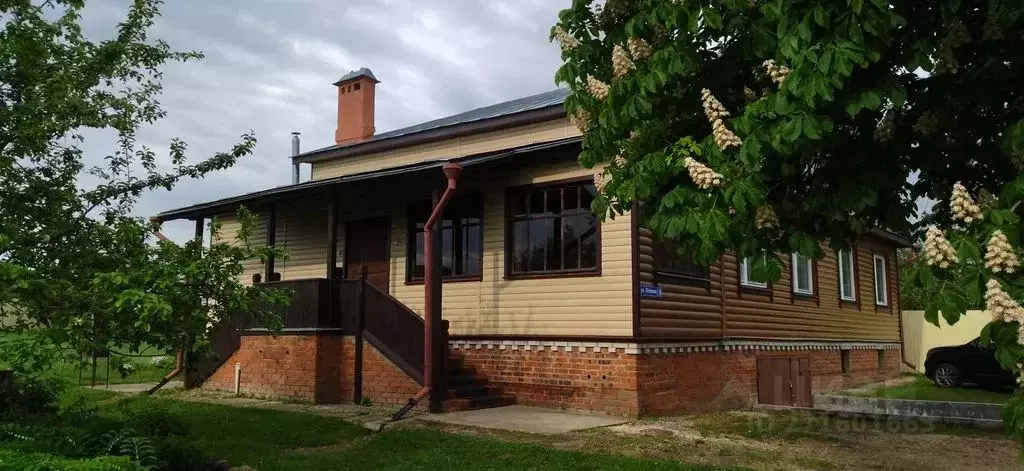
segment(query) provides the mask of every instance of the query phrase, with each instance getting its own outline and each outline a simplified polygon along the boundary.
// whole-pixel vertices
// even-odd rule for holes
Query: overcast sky
[[[348,71],[368,66],[381,81],[377,88],[376,128],[381,132],[556,88],[552,78],[560,62],[558,47],[547,42],[548,31],[570,0],[368,0],[358,1],[298,0],[173,0],[166,3],[152,34],[179,49],[199,49],[207,56],[202,61],[167,67],[161,101],[169,116],[141,134],[141,144],[164,150],[172,137],[184,138],[194,159],[229,149],[243,132],[254,130],[259,141],[256,152],[233,168],[198,182],[183,183],[171,192],[159,191],[144,198],[137,207],[140,217],[170,209],[290,183],[290,131],[301,131],[303,151],[332,145],[336,119],[336,88],[331,84]],[[99,38],[112,36],[115,23],[123,17],[130,0],[96,0],[89,3],[83,21],[86,34]],[[192,223],[167,223],[164,233],[178,241],[191,236]],[[111,151],[101,139],[86,143],[94,164]]]

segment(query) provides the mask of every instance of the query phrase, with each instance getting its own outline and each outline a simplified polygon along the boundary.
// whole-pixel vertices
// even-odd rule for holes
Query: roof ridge
[[[376,134],[366,140],[344,145],[332,145],[302,153],[303,155],[316,153],[388,139],[435,129],[489,119],[554,106],[562,105],[569,93],[568,88],[560,87],[552,90],[468,110],[455,114]]]

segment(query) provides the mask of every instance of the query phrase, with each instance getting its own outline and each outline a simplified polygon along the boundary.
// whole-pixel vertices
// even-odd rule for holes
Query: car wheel
[[[958,386],[960,383],[959,371],[955,365],[947,363],[941,363],[934,368],[933,379],[937,386],[945,388]]]

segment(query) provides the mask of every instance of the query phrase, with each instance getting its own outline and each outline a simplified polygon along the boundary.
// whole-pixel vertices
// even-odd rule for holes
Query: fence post
[[[366,302],[366,287],[368,274],[366,265],[361,266],[360,281],[360,285],[358,303],[358,311],[356,315],[355,337],[354,370],[354,374],[353,401],[357,404],[362,403],[363,363],[363,332],[365,324]]]

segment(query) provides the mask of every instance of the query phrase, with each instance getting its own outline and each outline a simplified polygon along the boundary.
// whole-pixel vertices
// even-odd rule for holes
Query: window
[[[703,282],[710,281],[709,267],[695,262],[692,256],[680,252],[678,243],[673,240],[655,240],[653,245],[654,257],[654,267],[657,274]]]
[[[885,370],[886,350],[882,349],[878,349],[877,351],[878,369],[881,373]]]
[[[841,370],[841,374],[850,374],[850,359],[851,351],[847,349],[840,350]]]
[[[463,195],[454,197],[446,207],[442,220],[438,223],[438,236],[441,246],[441,279],[477,278],[481,276],[482,270],[482,230],[481,226],[482,198],[478,195]],[[424,277],[424,231],[425,223],[432,211],[432,204],[429,200],[410,204],[409,213],[409,238],[407,258],[407,281],[422,281]]]
[[[840,250],[837,255],[839,268],[840,296],[843,301],[856,301],[856,292],[855,288],[856,284],[854,266],[854,260],[852,251],[848,250]]]
[[[875,290],[875,304],[881,306],[888,306],[888,301],[887,272],[886,258],[880,255],[873,255]]]
[[[794,293],[802,295],[814,295],[813,284],[813,264],[811,260],[804,256],[797,253],[792,253],[792,289]]]
[[[508,199],[507,274],[511,276],[530,275],[584,273],[597,273],[599,254],[599,221],[589,208],[597,192],[594,185],[588,181],[551,186],[518,188],[510,190]]]
[[[757,288],[767,288],[768,286],[767,282],[762,282],[754,281],[751,273],[752,267],[749,257],[742,259],[740,273],[742,286]]]

